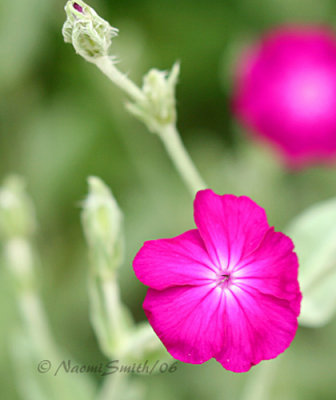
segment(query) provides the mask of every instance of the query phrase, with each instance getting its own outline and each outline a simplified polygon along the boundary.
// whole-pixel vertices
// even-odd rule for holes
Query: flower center
[[[328,115],[332,112],[334,93],[334,79],[325,71],[316,67],[315,69],[307,70],[299,70],[290,77],[287,82],[286,95],[287,103],[291,110],[297,118],[310,118],[314,119]]]
[[[230,282],[230,274],[228,273],[221,273],[217,275],[217,277],[216,281],[217,287],[226,288],[229,286]]]

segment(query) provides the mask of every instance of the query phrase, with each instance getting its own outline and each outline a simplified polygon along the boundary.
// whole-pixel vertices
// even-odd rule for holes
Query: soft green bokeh
[[[336,293],[335,289],[336,275],[336,228],[336,198],[315,205],[306,210],[292,221],[286,231],[295,243],[297,252],[299,256],[300,268],[300,281],[303,297],[300,318],[300,323],[305,326],[318,327],[325,325],[334,315],[336,311]]]
[[[73,48],[63,42],[61,30],[65,17],[63,0],[2,0],[0,6],[0,168],[1,183],[10,172],[24,176],[35,205],[39,225],[34,239],[42,263],[38,271],[39,287],[57,342],[80,363],[97,363],[106,361],[100,351],[89,322],[87,284],[88,256],[80,224],[80,205],[87,191],[87,176],[94,175],[101,177],[111,188],[125,216],[126,259],[121,270],[121,294],[137,321],[146,319],[141,306],[146,289],[136,279],[131,269],[132,258],[145,240],[173,236],[193,227],[192,200],[164,151],[160,141],[124,111],[125,97],[93,66],[75,54]],[[335,25],[336,0],[263,0],[259,3],[247,0],[209,1],[193,2],[185,0],[157,1],[153,0],[131,1],[92,0],[90,4],[102,17],[121,30],[114,43],[121,69],[140,85],[144,73],[153,67],[163,70],[170,68],[177,59],[181,62],[180,80],[177,89],[178,124],[187,147],[205,179],[216,192],[249,195],[267,210],[270,223],[280,230],[296,215],[312,204],[336,196],[336,168],[312,168],[296,173],[287,172],[269,148],[255,143],[237,126],[230,109],[230,91],[232,87],[232,71],[238,49],[265,31],[281,23],[310,23]],[[336,360],[336,320],[321,329],[301,328],[290,349],[283,355],[272,389],[272,399],[316,399],[333,400],[336,396],[335,380]],[[202,365],[179,364],[176,373],[136,378],[148,391],[148,400],[237,399],[249,375],[253,376],[254,371],[241,375],[226,372],[215,360]],[[0,261],[0,309],[1,313],[0,348],[0,377],[1,399],[18,400],[17,385],[19,367],[10,360],[8,347],[18,323],[13,284]],[[99,383],[100,376],[90,376]]]

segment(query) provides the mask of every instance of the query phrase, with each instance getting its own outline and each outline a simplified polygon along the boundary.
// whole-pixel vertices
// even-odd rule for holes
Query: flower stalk
[[[33,249],[31,244],[31,240],[36,228],[35,214],[33,206],[25,191],[25,185],[22,179],[16,176],[8,177],[0,189],[0,237],[3,243],[3,252],[5,264],[14,282],[19,310],[29,336],[34,340],[35,346],[40,348],[44,351],[48,351],[53,347],[53,343],[42,305],[36,291],[36,286],[34,272],[34,265],[36,261]]]
[[[118,205],[108,187],[98,177],[90,177],[88,181],[89,185],[89,194],[83,203],[82,218],[82,224],[89,248],[91,261],[91,267],[89,273],[90,316],[102,351],[109,358],[118,357],[124,360],[141,360],[150,357],[153,352],[162,352],[163,347],[148,324],[135,325],[128,310],[124,305],[121,300],[118,282],[118,271],[123,261],[124,246],[123,227],[123,217]]]
[[[86,238],[89,246],[91,259],[91,267],[89,273],[89,289],[91,310],[90,315],[101,348],[105,355],[109,357],[115,355],[128,335],[128,326],[130,322],[130,318],[122,306],[116,279],[117,275],[117,270],[122,262],[124,246],[122,227],[122,214],[112,194],[102,181],[95,177],[90,177],[88,181],[89,185],[89,194],[83,204],[82,222]]]
[[[177,62],[169,73],[152,68],[145,76],[141,89],[116,67],[116,60],[111,51],[112,40],[117,34],[118,30],[110,26],[107,22],[97,15],[95,11],[82,1],[75,2],[71,0],[66,4],[65,8],[67,19],[63,27],[63,34],[65,42],[72,43],[76,52],[88,61],[94,64],[116,85],[132,100],[127,105],[127,110],[146,125],[149,130],[158,135],[163,142],[171,159],[192,195],[206,186],[188,154],[179,135],[176,125],[177,114],[176,110],[175,89],[179,73],[179,66]]]
[[[18,385],[21,390],[22,398],[28,400],[40,398],[71,400],[75,398],[80,398],[84,400],[93,400],[95,388],[90,379],[84,376],[75,381],[66,375],[56,381],[51,372],[45,377],[48,383],[45,388],[35,371],[42,359],[52,367],[52,362],[67,358],[55,343],[42,302],[37,290],[35,267],[37,263],[37,257],[32,244],[32,238],[35,232],[36,226],[34,207],[25,191],[25,185],[22,179],[16,176],[10,176],[0,188],[0,237],[2,245],[4,264],[12,280],[21,323],[12,346],[12,357],[16,365],[15,371],[18,375]],[[29,388],[34,387],[34,390],[26,390]],[[41,374],[44,370],[38,370]]]
[[[178,132],[175,124],[170,124],[161,128],[158,133],[162,141],[176,168],[179,172],[186,185],[189,189],[192,194],[206,187],[205,183],[199,174],[183,144],[180,136]]]

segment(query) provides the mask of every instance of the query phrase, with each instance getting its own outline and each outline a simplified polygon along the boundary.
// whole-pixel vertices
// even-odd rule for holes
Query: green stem
[[[124,394],[125,376],[122,372],[121,374],[119,371],[114,374],[110,376],[109,376],[105,379],[101,390],[99,394],[98,400],[105,400],[118,399],[122,400]]]
[[[21,237],[8,239],[4,244],[6,266],[13,278],[16,291],[15,295],[23,325],[23,330],[22,335],[24,335],[28,345],[31,356],[29,356],[29,364],[37,362],[44,359],[49,360],[55,369],[55,362],[61,359],[67,359],[58,348],[54,340],[48,324],[48,320],[41,300],[36,290],[34,267],[35,257],[33,253],[33,249],[28,239]],[[34,369],[34,378],[27,378],[25,370],[21,373],[24,376],[18,375],[19,383],[23,382],[27,386],[25,380],[31,384],[36,384],[36,391],[43,393],[44,398],[69,400],[76,398],[80,398],[84,400],[90,400],[93,398],[94,386],[87,377],[79,377],[77,381],[66,375],[59,379],[55,380],[51,371],[45,373],[46,377],[42,380],[37,378],[37,373]],[[20,364],[26,362],[27,355],[20,355],[16,358]],[[30,394],[23,390],[22,398],[27,399],[31,399]]]
[[[15,276],[17,291],[17,300],[22,319],[30,336],[33,340],[36,348],[40,348],[43,352],[55,351],[52,335],[51,335],[44,310],[40,299],[35,290],[34,285],[33,258],[34,260],[33,251],[29,242],[23,238],[15,238],[10,240],[6,243],[5,252],[7,260],[7,265],[11,273]]]
[[[250,371],[245,385],[241,396],[241,400],[266,400],[270,399],[270,392],[273,381],[276,373],[277,365],[274,361],[267,361],[267,362],[256,367]]]
[[[192,161],[183,144],[179,134],[175,125],[167,125],[162,127],[162,128],[158,133],[166,149],[176,168],[179,173],[193,196],[198,190],[204,189],[206,186]]]
[[[162,125],[157,128],[157,133],[163,142],[166,149],[176,168],[192,195],[194,195],[197,191],[205,188],[206,186],[185,148],[175,125],[173,123],[168,125]],[[124,74],[119,71],[110,57],[100,57],[94,61],[95,65],[114,83],[130,97],[137,102],[141,102],[145,101],[145,97],[140,88],[136,85]]]
[[[89,278],[89,288],[91,308],[91,319],[102,350],[108,358],[115,355],[116,351],[123,343],[123,341],[127,340],[127,336],[123,322],[122,309],[120,298],[118,285],[115,278],[103,278],[92,273],[92,274]]]
[[[115,84],[135,101],[142,101],[146,99],[142,92],[140,88],[135,84],[123,73],[118,70],[115,66],[113,59],[107,56],[103,57],[95,59],[95,65]]]

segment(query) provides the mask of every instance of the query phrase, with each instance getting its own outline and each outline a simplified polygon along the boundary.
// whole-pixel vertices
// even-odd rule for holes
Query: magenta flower
[[[220,196],[208,189],[197,193],[194,205],[194,218],[198,229],[190,230],[175,238],[146,241],[134,259],[133,265],[137,278],[149,287],[143,306],[147,317],[154,330],[172,356],[181,361],[195,364],[204,363],[213,357],[227,369],[236,372],[245,372],[262,360],[274,358],[286,349],[293,340],[298,326],[297,319],[300,309],[301,295],[297,279],[298,263],[292,241],[282,233],[275,232],[268,224],[264,210],[246,196],[238,197],[231,195]]]
[[[283,28],[269,34],[258,44],[245,53],[241,61],[237,78],[237,85],[234,102],[235,111],[247,126],[278,148],[289,165],[296,168],[318,162],[326,162],[336,159],[336,37],[324,28]]]

